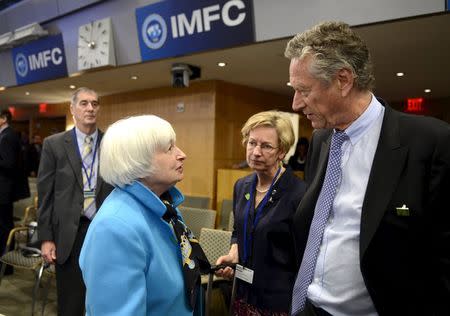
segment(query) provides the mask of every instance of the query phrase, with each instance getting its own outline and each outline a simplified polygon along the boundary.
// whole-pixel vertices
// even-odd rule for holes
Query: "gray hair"
[[[71,97],[71,106],[75,106],[76,105],[78,101],[78,97],[80,93],[86,93],[96,95],[98,99],[98,95],[97,92],[89,88],[83,87],[81,87],[74,91]]]
[[[158,150],[162,150],[175,142],[176,135],[170,123],[159,117],[154,115],[143,115],[125,118],[118,121],[109,126],[102,139],[100,155],[100,173],[103,179],[108,183],[114,186],[124,187],[136,180],[148,177],[156,172],[152,163],[154,155]]]
[[[330,84],[339,70],[346,68],[350,70],[354,74],[356,88],[360,90],[373,90],[375,79],[373,73],[373,67],[369,51],[363,40],[351,29],[349,25],[343,22],[323,22],[307,30],[298,34],[288,42],[285,52],[285,56],[290,59],[300,59],[309,54],[314,58],[310,68],[311,74],[325,83]]]

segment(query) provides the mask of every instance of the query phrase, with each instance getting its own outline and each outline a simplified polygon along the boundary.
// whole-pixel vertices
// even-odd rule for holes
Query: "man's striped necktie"
[[[92,136],[86,136],[83,146],[82,160],[84,167],[82,171],[83,179],[83,189],[85,192],[94,190],[94,182],[95,171],[92,165],[93,161],[93,140]],[[90,196],[84,196],[84,202],[83,215],[91,219],[95,213],[95,199],[94,195]]]

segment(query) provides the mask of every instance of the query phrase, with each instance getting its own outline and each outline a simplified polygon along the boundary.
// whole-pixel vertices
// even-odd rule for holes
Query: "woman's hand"
[[[238,263],[239,261],[238,249],[238,245],[233,243],[228,254],[223,256],[219,257],[216,263],[217,265],[221,264],[232,263]],[[216,275],[224,278],[231,279],[234,277],[234,270],[230,267],[225,267],[225,268],[217,270],[215,273]]]

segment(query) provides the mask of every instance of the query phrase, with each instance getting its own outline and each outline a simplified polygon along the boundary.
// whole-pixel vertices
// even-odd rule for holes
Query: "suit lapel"
[[[4,136],[9,132],[7,131],[11,128],[9,126],[7,127],[3,130],[0,132],[0,141],[2,140]]]
[[[317,200],[319,194],[322,187],[326,170],[331,139],[331,133],[328,133],[319,139],[319,144],[320,148],[317,153],[312,153],[311,159],[318,161],[316,166],[312,173],[315,176],[310,180],[310,185],[307,191],[301,201],[299,209],[300,209],[311,214],[313,214]],[[308,225],[311,223],[308,219]]]
[[[317,198],[319,194],[322,187],[326,170],[328,160],[331,138],[331,133],[330,136],[322,142],[318,159],[319,159],[316,172],[314,177],[311,183],[311,190],[314,195],[314,202],[317,202]],[[314,207],[315,209],[315,204]]]
[[[99,170],[100,164],[100,153],[101,155],[100,146],[103,134],[99,129],[98,131],[98,162],[97,177],[96,188],[95,190],[96,196],[99,196],[99,192],[101,192],[101,190],[103,183],[102,176],[101,178]],[[98,206],[98,203],[97,204]]]
[[[252,188],[252,182],[254,178],[255,174],[253,173],[252,172],[251,176],[244,180],[242,187],[242,191],[245,197],[246,196],[248,195],[246,194],[250,194],[248,196],[250,196]],[[248,201],[247,197],[246,197],[245,201]],[[245,205],[243,205],[243,208],[245,208]],[[248,202],[244,202],[246,203]]]
[[[383,123],[377,148],[375,154],[369,178],[365,196],[362,208],[360,236],[360,261],[363,257],[365,252],[377,229],[386,210],[391,196],[395,191],[396,184],[397,184],[407,156],[408,149],[401,145],[399,133],[398,118],[395,112],[386,105]]]
[[[81,171],[82,168],[81,163],[81,159],[78,152],[77,145],[74,141],[73,134],[73,130],[72,130],[65,132],[64,139],[64,148],[71,166],[78,182],[81,188],[83,188],[83,183]]]

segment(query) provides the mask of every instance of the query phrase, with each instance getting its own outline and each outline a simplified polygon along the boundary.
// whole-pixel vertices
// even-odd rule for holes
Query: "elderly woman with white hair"
[[[120,120],[110,126],[103,137],[101,149],[100,173],[105,181],[113,185],[115,189],[105,201],[91,224],[84,242],[79,261],[86,287],[86,315],[192,315],[197,301],[200,297],[197,293],[200,285],[200,272],[210,268],[206,258],[197,241],[188,228],[183,224],[181,216],[176,208],[184,199],[182,193],[175,188],[175,184],[183,179],[183,165],[186,155],[175,145],[175,132],[168,122],[154,115],[143,115]]]

